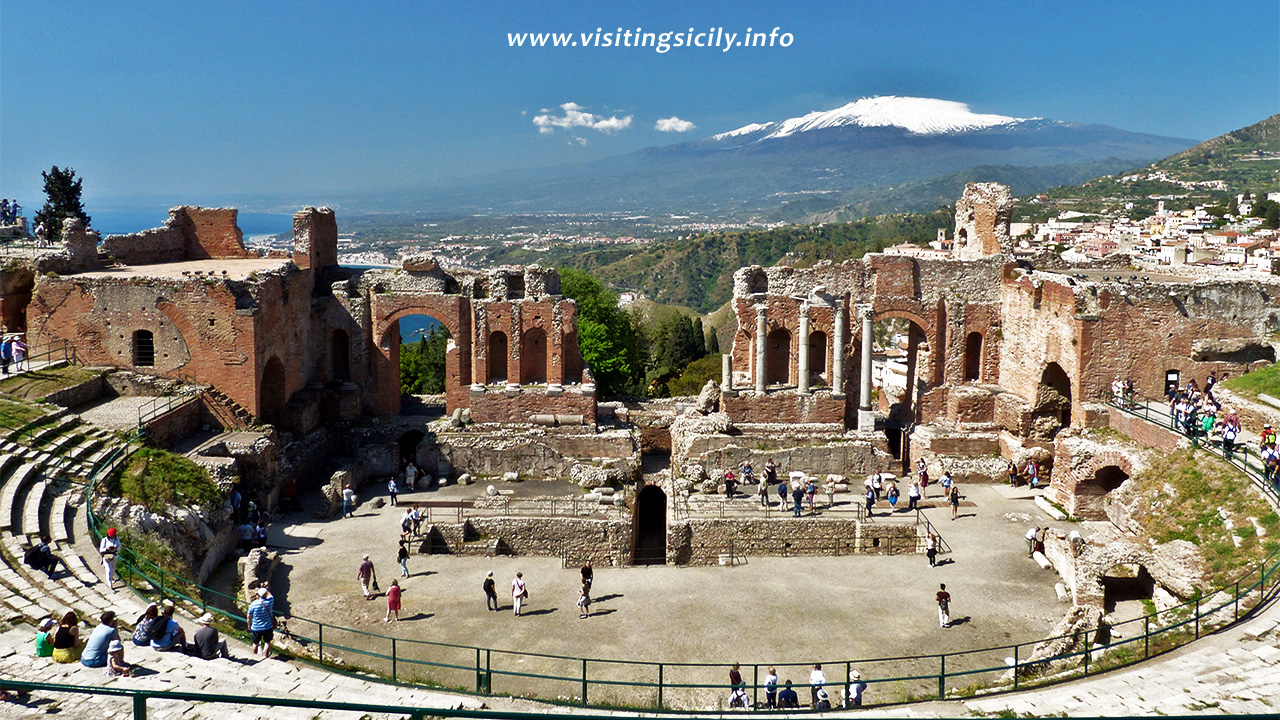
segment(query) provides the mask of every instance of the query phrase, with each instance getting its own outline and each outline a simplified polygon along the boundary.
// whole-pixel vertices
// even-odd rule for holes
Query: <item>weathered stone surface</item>
[[[580,463],[570,468],[570,478],[584,489],[593,489],[611,485],[620,485],[628,480],[628,474],[623,468],[617,467],[608,468],[590,464]]]
[[[720,392],[718,383],[713,380],[708,380],[701,390],[697,398],[695,406],[698,412],[704,415],[707,415],[718,410]]]

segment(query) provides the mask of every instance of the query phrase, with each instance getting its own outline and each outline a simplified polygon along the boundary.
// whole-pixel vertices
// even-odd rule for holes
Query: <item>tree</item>
[[[48,199],[45,205],[34,215],[36,224],[44,223],[49,237],[61,237],[63,224],[67,217],[78,217],[87,228],[90,224],[90,217],[86,214],[81,200],[82,186],[82,179],[76,178],[75,170],[70,168],[63,170],[54,165],[50,171],[42,173],[45,193]]]
[[[1240,212],[1237,196],[1232,196],[1226,210],[1227,214],[1235,216],[1239,216]]]
[[[402,345],[400,356],[401,380],[401,392],[408,394],[439,394],[445,391],[445,355],[450,333],[442,326],[435,326],[425,336],[416,343]]]
[[[717,330],[713,328],[707,337],[706,342],[706,351],[708,355],[717,355],[721,354],[718,338],[718,334]]]
[[[1271,202],[1266,211],[1265,222],[1265,226],[1270,229],[1280,229],[1280,203]]]
[[[591,367],[600,394],[606,396],[638,393],[643,381],[644,362],[641,337],[636,320],[618,307],[617,296],[596,279],[584,271],[570,268],[560,268],[561,293],[575,301],[577,308],[578,344],[584,361]]]

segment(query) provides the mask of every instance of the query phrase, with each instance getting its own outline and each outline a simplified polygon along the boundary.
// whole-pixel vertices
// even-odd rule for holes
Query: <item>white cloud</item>
[[[534,116],[533,122],[541,134],[552,134],[556,128],[565,129],[586,128],[608,133],[629,128],[633,118],[629,115],[622,117],[615,116],[605,117],[588,112],[581,106],[570,101],[559,106],[565,114],[559,116],[553,115],[544,108],[541,114]]]
[[[571,143],[575,141],[580,145],[584,146],[588,144],[588,139],[581,137],[575,137]]]
[[[694,123],[672,116],[672,117],[659,119],[655,126],[655,130],[663,132],[687,132],[698,128]]]

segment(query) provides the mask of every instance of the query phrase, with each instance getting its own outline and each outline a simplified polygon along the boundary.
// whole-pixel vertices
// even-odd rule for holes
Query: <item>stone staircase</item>
[[[83,423],[80,417],[63,409],[0,437],[0,548],[4,562],[0,567],[0,610],[4,620],[34,622],[43,617],[73,609],[83,618],[91,618],[110,608],[127,618],[142,610],[141,602],[109,589],[99,576],[96,554],[87,560],[79,547],[87,550],[92,545],[78,519],[82,519],[85,486],[94,466],[125,443],[115,434]],[[44,535],[50,535],[52,551],[68,565],[51,580],[44,572],[31,570],[21,561],[26,549]]]
[[[257,420],[251,413],[238,403],[214,387],[210,386],[202,390],[201,395],[206,407],[226,430],[243,430],[258,424]]]

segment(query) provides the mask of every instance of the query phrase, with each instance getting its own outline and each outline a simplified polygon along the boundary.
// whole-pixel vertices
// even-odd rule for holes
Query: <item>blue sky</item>
[[[310,194],[321,204],[327,194],[423,186],[505,169],[566,163],[599,158],[837,106],[860,97],[885,94],[937,97],[969,103],[973,111],[1106,124],[1132,130],[1201,140],[1280,112],[1280,4],[1273,0],[1238,2],[1017,2],[866,0],[859,2],[578,2],[381,0],[377,2],[30,2],[0,1],[0,194],[33,206],[41,200],[39,172],[55,164],[74,167],[85,178],[86,196],[103,204],[129,197],[212,204],[256,193]],[[790,48],[676,49],[660,55],[649,48],[510,48],[507,33],[611,31],[619,27],[658,31],[773,29],[793,35]],[[585,126],[539,132],[537,116],[564,117],[564,103],[580,106]],[[697,127],[686,132],[658,132],[657,120],[675,117]]]

